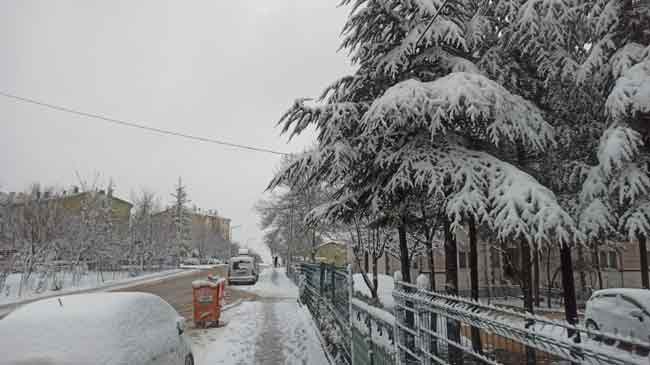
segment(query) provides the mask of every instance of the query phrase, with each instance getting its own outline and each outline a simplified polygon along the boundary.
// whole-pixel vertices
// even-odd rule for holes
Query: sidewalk
[[[324,365],[329,364],[310,315],[305,307],[299,305],[297,301],[298,290],[281,269],[268,269],[261,273],[258,284],[251,286],[240,286],[236,288],[254,294],[257,301],[245,301],[224,313],[223,318],[226,326],[218,328],[193,330],[188,333],[193,343],[196,365],[237,364],[297,364]]]

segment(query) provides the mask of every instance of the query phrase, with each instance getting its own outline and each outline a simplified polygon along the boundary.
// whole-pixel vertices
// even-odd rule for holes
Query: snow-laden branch
[[[595,198],[580,212],[579,219],[579,226],[581,231],[584,232],[587,238],[592,239],[599,237],[601,233],[614,231],[616,228],[614,224],[615,218],[610,207],[606,202],[599,198]]]
[[[646,231],[642,214],[635,210],[636,202],[646,196],[650,190],[650,177],[646,168],[637,161],[643,142],[639,133],[628,127],[614,124],[603,133],[597,152],[598,164],[591,168],[583,185],[580,195],[581,205],[586,207],[581,214],[581,221],[585,222],[588,231],[597,232],[611,232],[615,230],[611,223],[614,218],[611,213],[605,212],[611,204],[616,204],[625,207],[625,211],[620,217],[618,227],[627,229],[627,234],[632,237],[638,229]],[[625,220],[629,218],[635,219],[628,224]]]
[[[493,207],[492,216],[493,220],[492,224],[499,238],[504,240],[510,237],[522,237],[531,242],[539,244],[546,244],[554,242],[561,244],[570,244],[583,239],[583,235],[578,229],[570,214],[559,205],[553,192],[536,181],[533,177],[505,162],[494,163],[489,191],[489,197]]]
[[[429,23],[428,19],[421,19],[409,32],[399,44],[377,60],[377,68],[381,69],[383,73],[393,75],[401,71],[409,65],[409,58],[416,53],[416,46],[436,47],[443,45],[449,45],[465,51],[469,50],[464,36],[464,32],[460,25],[449,19],[439,15],[435,20],[427,32],[423,34]],[[415,44],[421,38],[421,43]]]
[[[650,201],[646,198],[632,206],[622,215],[619,221],[620,227],[625,230],[630,241],[637,239],[637,234],[642,234],[646,237],[650,236]]]
[[[620,168],[626,163],[633,161],[643,143],[639,133],[630,128],[622,126],[612,126],[604,132],[599,144],[597,154],[599,165],[605,177],[608,178],[611,176],[615,169]]]
[[[485,139],[497,146],[504,141],[514,142],[520,141],[526,146],[534,150],[543,150],[553,142],[553,129],[543,118],[540,112],[529,102],[519,96],[512,94],[495,82],[481,75],[462,72],[457,72],[431,82],[421,82],[413,79],[402,82],[390,88],[372,104],[362,120],[368,134],[379,130],[386,135],[406,127],[410,128],[416,126],[428,130],[433,138],[456,128],[462,128],[466,132],[476,130],[478,134],[485,130]]]
[[[616,121],[622,120],[629,116],[635,116],[639,113],[650,113],[650,56],[646,60],[628,68],[616,82],[616,84],[609,96],[606,103],[606,107],[609,114]]]
[[[278,124],[282,126],[282,134],[290,131],[289,136],[290,139],[304,131],[307,127],[312,126],[318,128],[320,132],[319,139],[326,143],[340,139],[343,132],[346,127],[359,121],[363,112],[364,112],[367,104],[361,103],[344,102],[332,104],[319,104],[307,105],[308,99],[298,99],[294,104],[281,118]]]

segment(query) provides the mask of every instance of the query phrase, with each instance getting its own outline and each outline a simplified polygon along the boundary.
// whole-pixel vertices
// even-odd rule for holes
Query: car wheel
[[[193,357],[190,353],[190,355],[187,355],[185,359],[184,365],[194,365],[194,362]]]

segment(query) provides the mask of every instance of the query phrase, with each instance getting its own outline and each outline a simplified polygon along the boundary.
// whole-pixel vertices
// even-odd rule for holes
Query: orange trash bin
[[[210,326],[218,326],[220,318],[222,304],[225,292],[225,280],[221,278],[217,280],[197,280],[192,282],[193,292],[193,317],[195,326],[204,328]]]

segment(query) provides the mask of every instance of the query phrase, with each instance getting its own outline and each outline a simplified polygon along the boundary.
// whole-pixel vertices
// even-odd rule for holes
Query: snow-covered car
[[[585,317],[585,325],[588,329],[599,330],[605,332],[614,333],[625,336],[629,336],[645,342],[650,342],[650,291],[642,289],[619,288],[601,290],[594,292],[586,304]]]
[[[207,264],[214,264],[218,265],[219,264],[223,264],[223,261],[217,258],[210,258],[207,260]]]
[[[228,273],[228,284],[255,284],[258,279],[259,269],[254,257],[242,255],[240,256],[232,257],[229,262]]]
[[[4,365],[84,365],[88,364],[119,365],[133,364],[146,365],[193,365],[194,361],[189,340],[185,336],[185,321],[167,302],[155,295],[144,293],[97,293],[74,295],[47,299],[27,304],[19,308],[0,321],[0,346],[3,350],[0,362]]]
[[[184,265],[201,265],[201,262],[199,258],[186,258],[182,260],[181,264]]]

